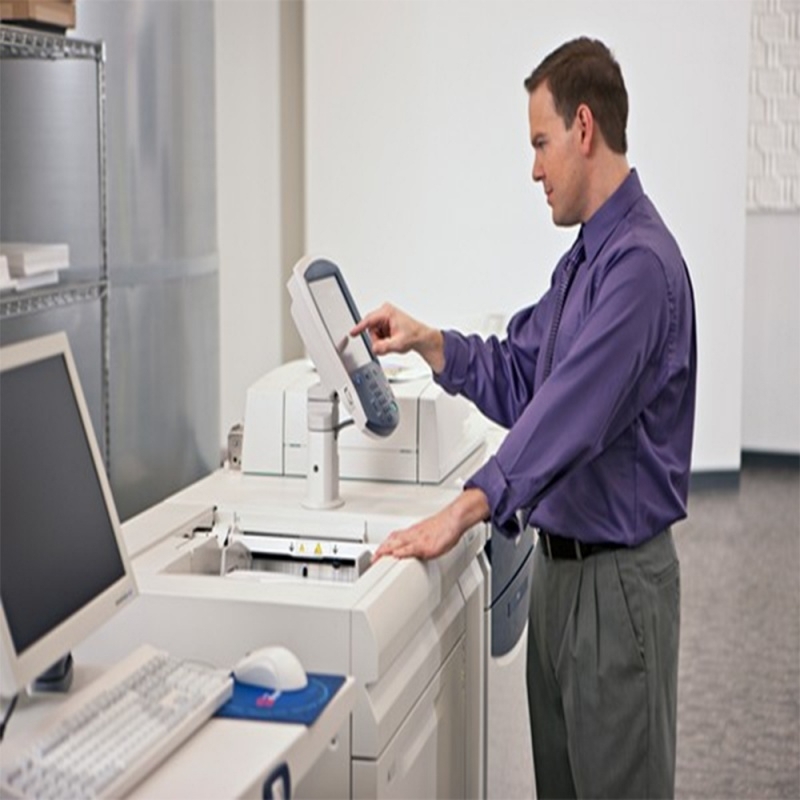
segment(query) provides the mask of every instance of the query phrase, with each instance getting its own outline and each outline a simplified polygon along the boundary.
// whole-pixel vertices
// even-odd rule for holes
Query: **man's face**
[[[585,179],[585,164],[580,145],[580,126],[574,122],[569,131],[555,109],[551,92],[546,84],[540,85],[529,97],[529,120],[531,141],[534,151],[533,180],[543,184],[547,201],[551,207],[554,225],[571,226],[583,221],[586,202]]]

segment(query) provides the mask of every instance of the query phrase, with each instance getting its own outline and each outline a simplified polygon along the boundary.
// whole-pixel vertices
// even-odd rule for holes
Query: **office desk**
[[[191,798],[195,800],[206,798],[261,797],[263,781],[284,761],[288,764],[292,788],[304,777],[347,721],[355,700],[354,679],[349,677],[313,725],[308,727],[302,725],[216,718],[211,719],[131,791],[128,798]],[[36,729],[64,699],[56,695],[29,697],[22,695],[8,726],[5,741],[9,742]],[[102,672],[102,667],[82,665],[76,665],[74,682],[68,698]]]

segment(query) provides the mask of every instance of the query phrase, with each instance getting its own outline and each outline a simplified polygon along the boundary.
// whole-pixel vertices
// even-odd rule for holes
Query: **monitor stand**
[[[307,491],[303,506],[310,509],[332,509],[341,506],[344,502],[339,493],[339,472],[338,431],[347,425],[354,424],[352,420],[339,425],[339,402],[338,395],[325,389],[321,383],[316,383],[308,389],[307,402],[308,437],[308,458]]]
[[[43,692],[48,693],[67,692],[72,684],[73,676],[73,659],[71,653],[60,659],[39,676],[31,685],[32,691],[38,693]]]

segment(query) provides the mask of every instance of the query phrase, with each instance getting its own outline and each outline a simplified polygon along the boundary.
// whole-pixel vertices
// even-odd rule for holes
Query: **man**
[[[369,331],[377,354],[415,350],[425,358],[439,383],[450,392],[464,394],[488,416],[510,430],[496,454],[467,481],[464,491],[439,513],[387,538],[374,556],[434,558],[452,547],[469,527],[486,519],[512,536],[526,523],[540,531],[533,562],[528,659],[528,690],[538,797],[654,797],[674,794],[679,614],[679,566],[669,526],[685,516],[694,418],[696,357],[694,307],[689,275],[677,246],[626,159],[627,94],[619,66],[604,44],[581,37],[556,49],[528,77],[530,139],[534,150],[533,180],[542,184],[556,226],[582,226],[573,248],[557,263],[550,290],[535,304],[512,317],[504,341],[430,328],[388,304],[366,316],[352,332]]]

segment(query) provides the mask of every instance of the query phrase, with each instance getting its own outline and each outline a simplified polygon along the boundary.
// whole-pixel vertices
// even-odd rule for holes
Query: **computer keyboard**
[[[209,718],[232,694],[233,681],[228,671],[178,659],[147,645],[137,650],[59,708],[44,730],[40,729],[9,764],[4,757],[0,782],[0,796],[47,798],[120,796],[128,791]]]

